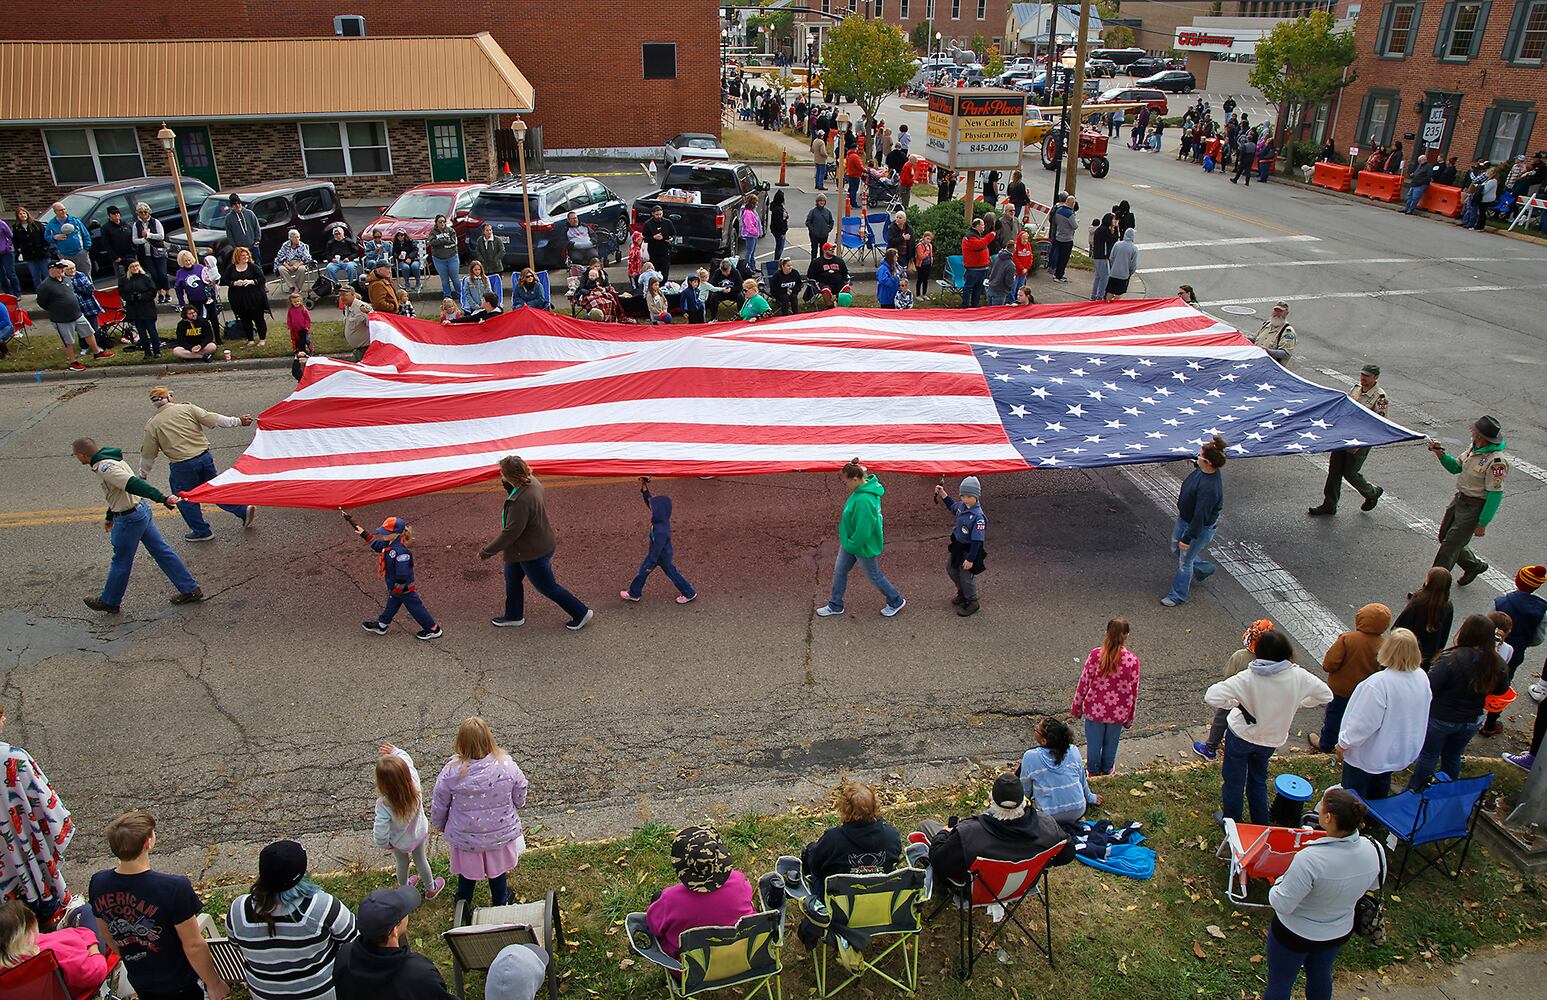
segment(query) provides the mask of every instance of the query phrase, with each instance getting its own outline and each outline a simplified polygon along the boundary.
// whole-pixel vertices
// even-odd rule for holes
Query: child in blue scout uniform
[[[648,487],[649,477],[639,477],[641,496],[651,514],[650,543],[648,552],[635,577],[627,589],[620,592],[620,598],[636,603],[641,600],[643,586],[652,569],[659,567],[676,586],[680,592],[675,602],[685,604],[696,599],[696,591],[674,565],[670,523],[672,504],[669,497],[652,495]]]
[[[986,515],[981,505],[981,487],[977,477],[970,476],[963,479],[959,487],[960,499],[953,499],[942,484],[935,485],[936,500],[944,500],[955,521],[949,543],[947,567],[948,575],[957,588],[957,595],[952,600],[959,616],[967,617],[980,610],[975,576],[985,569],[984,541],[986,536]]]
[[[344,518],[354,530],[379,556],[380,572],[387,586],[388,598],[384,609],[376,619],[363,622],[365,630],[380,635],[385,634],[400,607],[406,607],[421,629],[416,635],[421,641],[440,637],[444,632],[434,621],[417,592],[414,574],[410,527],[402,517],[389,517],[374,532],[374,540],[355,522],[350,514],[341,510]]]

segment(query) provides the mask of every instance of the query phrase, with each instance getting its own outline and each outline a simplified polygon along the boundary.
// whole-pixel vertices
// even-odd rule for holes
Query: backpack
[[[1377,947],[1385,945],[1388,937],[1387,915],[1384,904],[1383,887],[1387,874],[1385,853],[1377,842],[1370,840],[1376,849],[1379,862],[1379,880],[1376,887],[1362,895],[1356,902],[1354,913],[1354,932]]]

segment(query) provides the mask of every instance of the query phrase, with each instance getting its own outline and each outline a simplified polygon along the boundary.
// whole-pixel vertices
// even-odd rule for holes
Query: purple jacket
[[[7,253],[14,252],[13,232],[11,228],[4,220],[0,220],[0,254]]]
[[[529,781],[511,758],[492,755],[466,764],[454,757],[446,764],[435,781],[432,800],[431,827],[442,830],[451,848],[468,851],[485,851],[501,847],[516,840],[522,833],[521,821],[516,810],[525,803]]]

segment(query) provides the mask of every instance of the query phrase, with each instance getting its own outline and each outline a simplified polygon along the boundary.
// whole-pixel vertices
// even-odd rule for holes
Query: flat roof
[[[0,41],[0,123],[13,125],[82,122],[149,122],[442,116],[529,113],[535,104],[533,87],[488,32],[473,35],[412,37],[212,39],[103,41]]]

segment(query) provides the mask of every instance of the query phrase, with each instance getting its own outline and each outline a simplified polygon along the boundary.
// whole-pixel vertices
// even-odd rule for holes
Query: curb
[[[111,365],[79,372],[66,369],[46,369],[33,372],[0,372],[0,384],[9,384],[78,381],[94,381],[104,378],[115,378],[149,374],[159,377],[173,377],[185,374],[204,374],[245,370],[288,369],[293,359],[289,357],[235,359],[231,361],[198,365],[134,364]],[[312,356],[344,359],[350,357],[349,353]]]
[[[1402,212],[1402,206],[1396,203],[1386,202],[1358,195],[1351,192],[1335,191],[1292,178],[1287,175],[1282,175],[1289,184],[1298,188],[1318,193],[1334,199],[1381,208],[1391,211]],[[1485,234],[1501,236],[1533,244],[1547,246],[1547,238],[1522,231],[1511,231],[1504,229],[1484,229]],[[1457,220],[1447,216],[1425,210],[1416,210],[1413,216],[1456,225]]]

